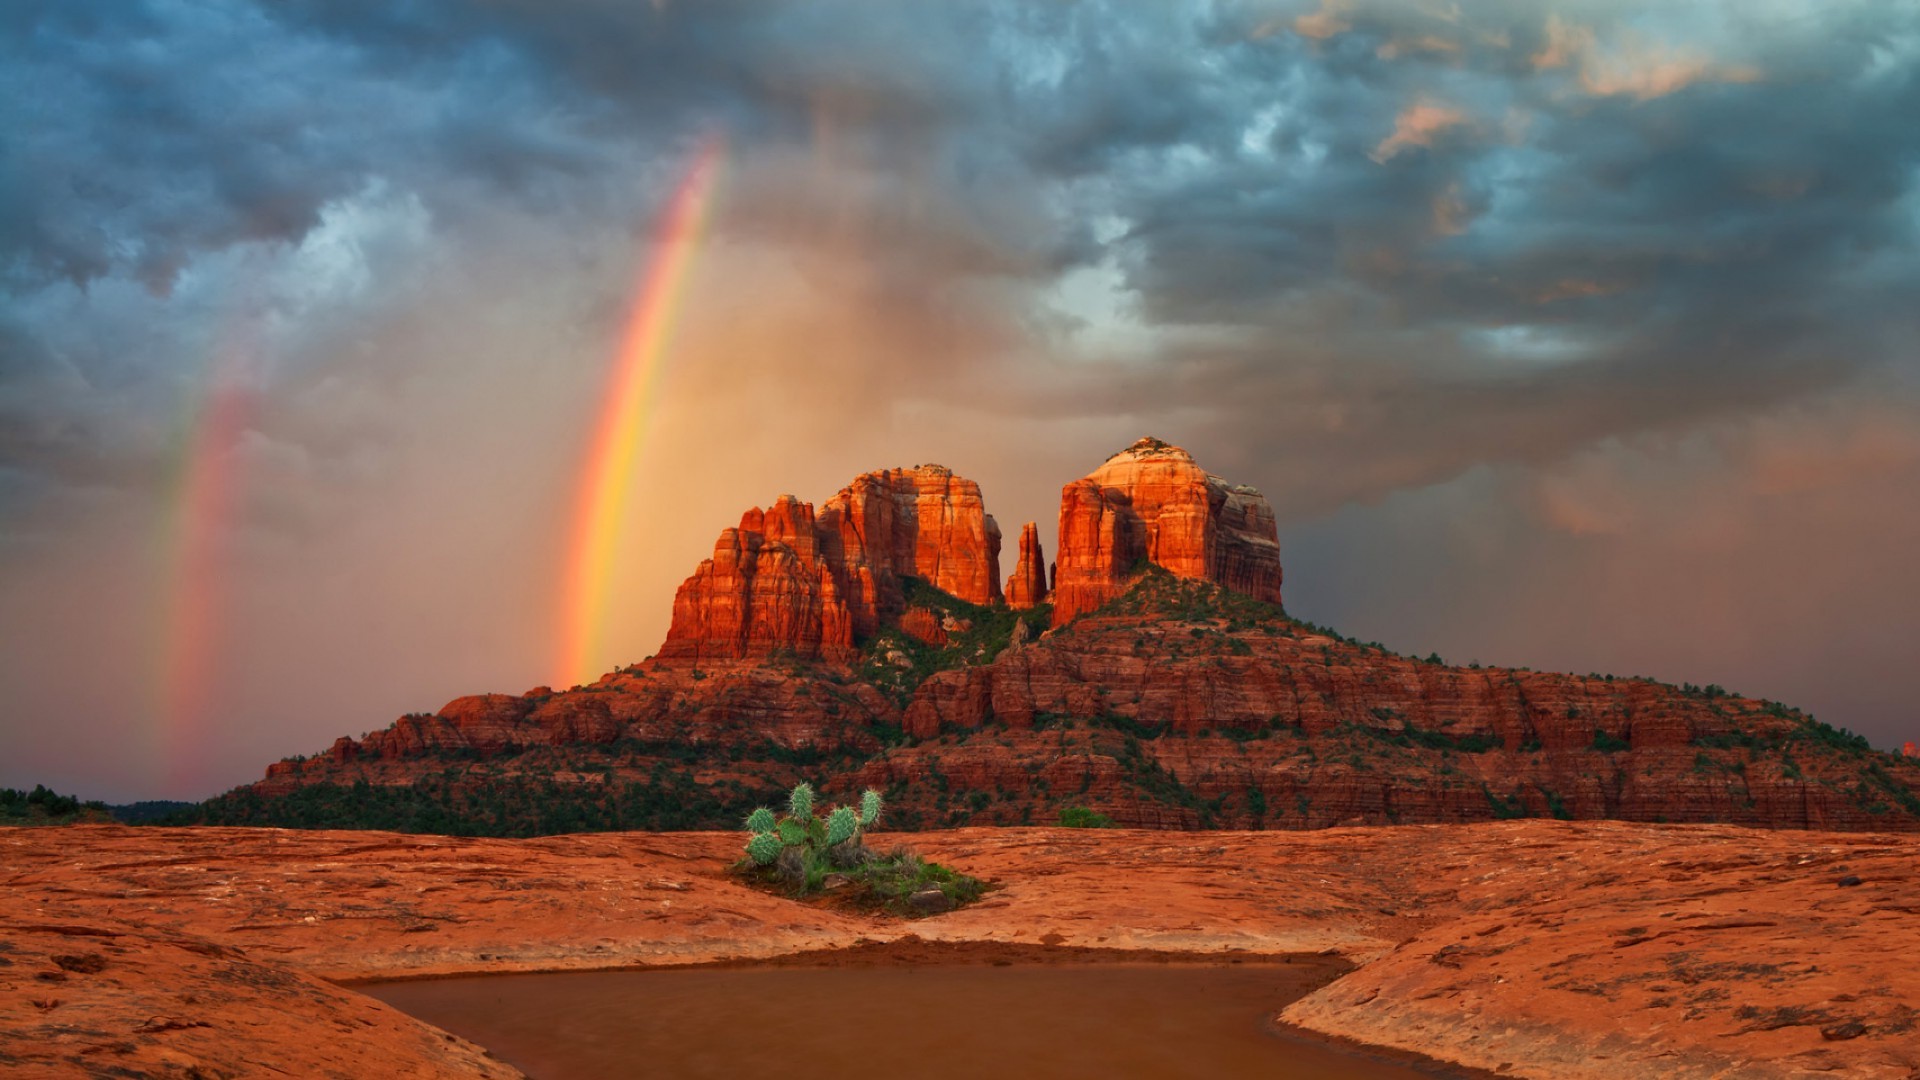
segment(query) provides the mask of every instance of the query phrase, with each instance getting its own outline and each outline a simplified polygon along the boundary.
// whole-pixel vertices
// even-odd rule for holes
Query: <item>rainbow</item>
[[[559,684],[588,683],[606,669],[602,643],[610,582],[620,545],[622,524],[657,380],[695,258],[723,155],[723,143],[711,138],[702,147],[668,202],[653,235],[654,254],[636,288],[587,458],[571,527],[561,601]]]
[[[197,413],[188,423],[171,496],[164,567],[165,583],[158,652],[156,694],[167,779],[173,787],[191,786],[210,698],[224,595],[220,571],[239,484],[236,449],[253,416],[255,399],[253,349],[245,334],[229,335],[210,364],[210,384],[196,398]]]

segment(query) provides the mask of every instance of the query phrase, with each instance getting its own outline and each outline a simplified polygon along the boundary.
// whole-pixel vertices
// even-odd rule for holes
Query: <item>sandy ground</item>
[[[997,883],[996,891],[966,910],[908,923],[797,904],[740,886],[724,873],[740,842],[733,833],[609,834],[513,841],[341,832],[81,826],[0,831],[0,1069],[24,1075],[513,1076],[478,1049],[334,983],[442,974],[602,968],[750,960],[902,939],[1218,954],[1326,953],[1358,968],[1285,1010],[1282,1019],[1306,1030],[1520,1077],[1920,1075],[1920,837],[1529,820],[1466,826],[1413,826],[1292,833],[972,829],[899,836],[929,857]]]

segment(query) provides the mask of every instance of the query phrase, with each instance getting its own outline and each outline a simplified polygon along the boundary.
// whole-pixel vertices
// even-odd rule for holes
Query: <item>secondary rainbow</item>
[[[563,591],[558,667],[561,685],[591,682],[609,661],[602,647],[610,582],[620,546],[622,526],[659,375],[699,246],[723,156],[723,143],[714,138],[704,142],[665,207],[653,236],[654,253],[637,286],[587,458],[572,524]]]
[[[222,570],[239,481],[235,451],[254,414],[253,345],[248,332],[230,328],[211,363],[205,388],[196,394],[195,413],[187,424],[170,506],[158,653],[157,708],[168,780],[177,787],[193,780],[208,711],[225,593]]]

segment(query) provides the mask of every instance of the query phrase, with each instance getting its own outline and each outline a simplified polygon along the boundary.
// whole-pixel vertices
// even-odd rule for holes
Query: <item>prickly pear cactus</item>
[[[853,838],[858,826],[856,814],[851,807],[841,806],[835,808],[830,814],[827,821],[826,843],[829,847],[836,846]]]
[[[810,784],[803,781],[793,788],[789,797],[789,811],[791,816],[803,823],[810,821],[813,815],[814,797],[814,790]]]
[[[862,794],[859,822],[861,828],[871,828],[878,820],[882,807],[882,797],[879,791],[869,788]]]
[[[771,832],[758,832],[753,835],[746,844],[746,852],[757,866],[767,866],[774,863],[786,846],[779,837]]]

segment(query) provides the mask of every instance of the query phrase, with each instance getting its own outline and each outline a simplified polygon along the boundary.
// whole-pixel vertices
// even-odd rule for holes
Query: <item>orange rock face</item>
[[[882,470],[861,475],[824,505],[819,519],[823,551],[847,589],[856,634],[864,636],[904,609],[903,577],[916,577],[971,604],[988,605],[1001,599],[999,560],[1002,536],[993,518],[985,513],[979,485],[935,464],[906,469]]]
[[[947,644],[949,636],[939,617],[926,607],[912,607],[901,617],[900,624],[902,630],[922,642],[937,647]]]
[[[518,1073],[472,1046],[328,980],[654,966],[791,957],[797,963],[867,962],[878,942],[932,956],[960,942],[1008,949],[1014,963],[1086,962],[1083,948],[1246,960],[1259,955],[1336,955],[1356,966],[1281,1014],[1298,1026],[1520,1078],[1597,1080],[1631,1077],[1909,1077],[1920,1056],[1920,966],[1905,960],[1920,944],[1912,908],[1920,880],[1920,841],[1911,836],[1758,831],[1733,827],[1519,821],[1448,827],[1403,826],[1297,833],[1031,829],[957,829],[907,837],[921,855],[995,884],[989,901],[912,923],[862,915],[759,892],[724,870],[741,853],[739,831],[585,834],[520,841],[384,833],[99,826],[0,829],[9,880],[0,903],[0,1057],[15,1076],[311,1076],[512,1077]]]
[[[1282,575],[1274,514],[1262,495],[1250,487],[1230,485],[1200,468],[1186,450],[1146,437],[1110,459],[1089,476],[1065,485],[1060,515],[1060,547],[1054,584],[1054,625],[1060,625],[1120,594],[1141,561],[1158,565],[1180,577],[1207,580],[1264,601],[1280,603]]]
[[[936,465],[865,473],[827,502],[816,517],[813,505],[783,495],[772,507],[748,511],[737,528],[723,531],[712,556],[677,591],[671,628],[658,655],[664,660],[693,664],[734,661],[783,654],[802,659],[848,660],[856,642],[905,610],[903,578],[916,577],[970,603],[985,605],[1001,600],[998,557],[1002,540],[996,522],[985,512],[978,485]]]
[[[1920,748],[1914,741],[1908,741],[1903,744],[1901,754],[1910,758],[1920,757]]]
[[[1022,528],[1016,565],[1006,587],[1006,599],[1009,606],[1017,610],[1029,609],[1045,601],[1049,594],[1046,564],[1040,542],[1036,523],[1028,522]]]

